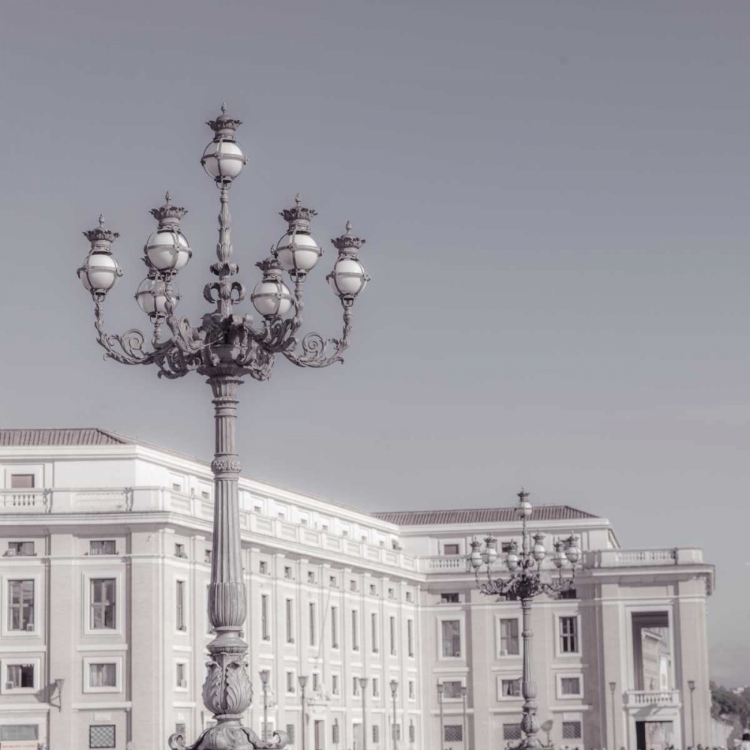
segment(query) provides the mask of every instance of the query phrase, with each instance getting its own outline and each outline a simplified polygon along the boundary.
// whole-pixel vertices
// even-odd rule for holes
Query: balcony
[[[631,550],[614,549],[604,550],[595,550],[584,553],[583,568],[613,568],[669,566],[691,564],[704,564],[703,551],[699,548],[665,548],[661,549]]]
[[[639,708],[662,707],[678,707],[681,705],[680,698],[680,690],[647,691],[631,690],[626,692],[625,697],[625,707],[631,709]]]

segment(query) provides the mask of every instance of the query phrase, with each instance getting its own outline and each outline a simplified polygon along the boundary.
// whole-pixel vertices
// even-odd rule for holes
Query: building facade
[[[161,750],[176,729],[194,739],[212,718],[200,701],[210,630],[205,605],[210,574],[213,485],[209,464],[96,429],[0,431],[0,748],[46,743],[50,750],[98,748]],[[471,540],[492,533],[502,545],[520,537],[521,526],[511,508],[371,514],[244,477],[239,480],[243,553],[249,608],[245,631],[255,695],[245,723],[259,732],[285,729],[297,749],[304,731],[309,750],[352,750],[371,749],[428,750],[500,747],[519,736],[521,656],[520,604],[490,600],[480,594],[466,560]],[[699,549],[625,550],[607,520],[566,506],[538,506],[530,527],[545,534],[550,552],[556,539],[579,534],[583,555],[572,596],[561,600],[539,599],[533,604],[534,664],[543,739],[572,748],[654,748],[707,744],[711,732],[706,613],[714,575]],[[308,676],[304,717],[299,677]],[[258,677],[261,669],[270,673],[265,697]],[[358,678],[369,678],[364,695]]]

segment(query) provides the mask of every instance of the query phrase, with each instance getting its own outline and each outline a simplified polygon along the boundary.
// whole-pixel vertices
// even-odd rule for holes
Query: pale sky
[[[92,306],[74,274],[88,251],[82,231],[94,227],[100,211],[122,236],[114,247],[125,273],[107,303],[111,331],[148,324],[132,297],[145,272],[139,257],[166,189],[190,212],[182,224],[196,254],[179,278],[183,311],[198,320],[216,239],[217,193],[198,163],[222,99],[244,123],[238,134],[251,160],[232,192],[233,238],[244,281],[254,286],[258,261],[286,227],[276,212],[291,205],[295,192],[320,212],[312,231],[328,250],[308,283],[307,323],[330,335],[338,333],[338,306],[323,279],[335,257],[327,239],[340,234],[347,218],[368,241],[361,256],[373,279],[355,309],[354,342],[343,367],[304,372],[280,360],[270,383],[243,386],[239,444],[246,473],[368,510],[508,505],[522,483],[538,503],[569,504],[609,518],[625,548],[701,546],[717,569],[717,589],[710,602],[711,676],[729,685],[750,683],[750,543],[750,294],[750,5],[746,2],[582,2],[248,0],[4,1],[0,10],[0,134],[5,153],[0,181],[0,299],[5,316],[0,332],[0,415],[2,426],[98,426],[208,459],[213,439],[210,391],[196,375],[174,383],[157,380],[155,371],[103,362],[94,338]]]

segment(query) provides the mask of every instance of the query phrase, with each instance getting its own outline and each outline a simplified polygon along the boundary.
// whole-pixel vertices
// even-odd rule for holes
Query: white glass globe
[[[140,285],[136,293],[135,297],[138,304],[143,311],[150,316],[154,316],[159,315],[164,316],[168,316],[167,303],[168,298],[165,282],[160,279],[156,278],[147,277]],[[172,303],[172,308],[176,307],[179,301],[179,293],[174,283],[172,283],[169,297]]]
[[[186,238],[179,230],[169,229],[161,229],[151,234],[147,240],[144,251],[152,267],[160,271],[178,271],[186,265],[191,258],[192,252]]]
[[[87,256],[83,266],[78,271],[78,275],[83,285],[88,291],[101,292],[108,292],[114,285],[121,272],[117,263],[113,256],[105,253],[98,253],[94,252]]]
[[[333,271],[328,276],[329,284],[333,290],[339,297],[352,299],[358,295],[364,288],[367,282],[367,275],[362,265],[358,260],[351,257],[343,256],[336,261]]]
[[[223,178],[234,179],[241,173],[246,162],[245,156],[237,143],[233,141],[221,140],[211,142],[206,148],[201,161],[207,173],[215,179]]]
[[[293,304],[293,298],[288,288],[282,281],[264,280],[257,284],[251,296],[251,300],[257,312],[265,317],[281,317],[287,314],[290,310]]]
[[[314,268],[322,254],[322,252],[311,235],[306,233],[296,233],[292,231],[284,235],[277,245],[275,255],[283,269],[291,273],[299,271],[307,273]]]

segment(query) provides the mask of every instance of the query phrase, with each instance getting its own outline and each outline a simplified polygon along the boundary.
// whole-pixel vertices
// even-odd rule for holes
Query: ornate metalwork
[[[546,580],[543,576],[542,563],[545,558],[544,535],[538,533],[530,536],[527,526],[534,510],[527,499],[529,494],[522,489],[518,494],[519,502],[518,512],[522,522],[522,541],[520,551],[515,541],[511,543],[503,561],[509,573],[508,577],[496,576],[492,566],[498,558],[497,541],[490,536],[485,539],[484,550],[479,540],[472,541],[472,551],[469,557],[480,593],[508,600],[521,602],[522,615],[523,669],[521,692],[524,699],[521,728],[525,736],[519,743],[507,746],[512,750],[552,750],[553,744],[544,745],[537,735],[541,727],[537,714],[536,685],[532,678],[532,654],[533,632],[531,626],[531,607],[533,599],[541,595],[558,598],[574,588],[575,565],[580,557],[580,550],[577,545],[578,538],[572,535],[566,539],[556,541],[553,562],[558,570],[558,576]],[[566,562],[570,562],[572,566],[570,578],[563,575],[563,568]],[[482,569],[486,580],[482,580]]]
[[[269,740],[242,726],[241,719],[250,706],[253,692],[246,665],[247,643],[240,637],[247,613],[242,568],[238,497],[239,458],[236,449],[237,388],[246,376],[262,382],[269,378],[278,353],[299,367],[320,368],[339,362],[350,343],[353,301],[368,279],[355,254],[364,241],[346,235],[331,241],[348,264],[341,272],[334,266],[332,286],[342,305],[344,324],[341,338],[326,339],[314,332],[298,338],[302,320],[304,282],[314,262],[303,268],[284,266],[295,284],[293,295],[282,281],[282,268],[272,247],[272,258],[259,264],[265,276],[253,301],[263,320],[256,326],[251,315],[236,315],[234,307],[245,299],[245,286],[235,278],[240,268],[233,260],[229,190],[246,162],[234,136],[241,122],[228,116],[222,104],[222,115],[208,123],[215,135],[200,161],[220,190],[216,260],[209,268],[218,279],[204,286],[204,298],[217,308],[205,314],[197,327],[186,318],[176,316],[174,309],[179,297],[173,285],[176,274],[192,255],[179,225],[187,210],[173,205],[168,192],[164,206],[150,211],[160,225],[143,250],[150,279],[164,283],[158,288],[159,300],[148,285],[142,307],[155,325],[150,347],[143,332],[133,328],[119,335],[104,331],[104,301],[121,272],[110,248],[119,235],[105,228],[102,216],[98,228],[84,233],[92,247],[78,274],[93,299],[97,340],[105,351],[104,357],[126,365],[155,365],[161,378],[176,379],[193,372],[206,377],[213,391],[216,429],[215,455],[211,465],[215,486],[212,572],[208,601],[209,619],[217,635],[207,648],[210,654],[202,699],[217,721],[190,745],[181,733],[169,737],[170,750],[240,750],[284,748],[289,738],[279,730]],[[294,229],[284,248],[308,252],[311,246],[319,258],[321,252],[308,235],[315,210],[301,207],[298,199],[295,208],[281,213]],[[307,245],[294,245],[297,231],[307,235]],[[171,335],[164,341],[162,335],[164,325]],[[277,297],[284,305],[272,304]]]

